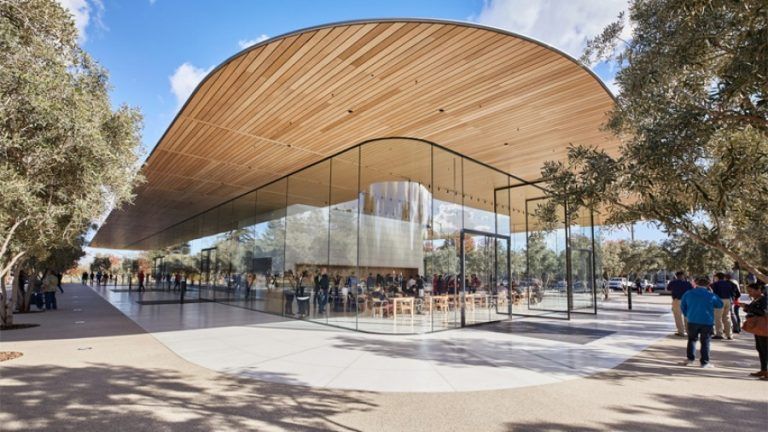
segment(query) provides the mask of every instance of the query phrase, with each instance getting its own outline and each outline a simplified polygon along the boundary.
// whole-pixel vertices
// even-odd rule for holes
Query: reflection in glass
[[[542,315],[567,318],[570,310],[588,311],[595,306],[595,255],[590,214],[577,214],[567,231],[563,208],[558,209],[564,223],[553,228],[536,219],[536,207],[546,199],[546,191],[537,185],[522,182],[489,167],[423,141],[397,138],[371,141],[310,166],[196,216],[149,239],[146,243],[165,247],[154,256],[159,261],[148,264],[160,281],[171,275],[170,289],[176,289],[176,275],[197,298],[236,305],[259,311],[357,330],[384,333],[420,333],[505,319],[511,314]]]

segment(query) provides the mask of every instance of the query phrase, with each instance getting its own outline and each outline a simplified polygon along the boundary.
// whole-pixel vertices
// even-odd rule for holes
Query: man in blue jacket
[[[687,360],[682,363],[687,366],[694,364],[696,343],[699,337],[701,341],[700,358],[701,367],[706,368],[713,367],[710,362],[710,345],[715,317],[715,309],[721,309],[724,305],[722,299],[708,290],[709,280],[708,276],[701,276],[696,279],[696,287],[692,290],[687,291],[683,296],[681,302],[681,309],[688,322]]]

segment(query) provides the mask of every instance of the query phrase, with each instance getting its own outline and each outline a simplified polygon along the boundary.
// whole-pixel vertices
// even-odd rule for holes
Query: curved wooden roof
[[[201,82],[149,156],[143,168],[148,182],[137,188],[135,203],[112,211],[92,241],[92,247],[130,248],[149,236],[205,210],[368,139],[393,136],[426,139],[526,180],[537,179],[543,161],[563,159],[569,143],[594,145],[615,151],[620,143],[600,128],[614,100],[603,84],[591,71],[560,51],[520,35],[474,24],[429,20],[398,19],[340,23],[307,29],[271,39],[243,50],[217,67]]]

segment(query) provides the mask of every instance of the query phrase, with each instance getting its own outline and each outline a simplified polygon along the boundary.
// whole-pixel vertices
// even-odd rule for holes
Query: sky
[[[79,31],[81,46],[110,72],[111,98],[115,107],[125,104],[139,108],[144,116],[142,145],[145,155],[150,152],[197,84],[217,65],[251,44],[292,31],[321,24],[355,19],[399,17],[434,18],[476,22],[505,29],[539,40],[578,58],[587,39],[596,35],[626,9],[625,0],[551,0],[533,1],[511,0],[314,0],[249,1],[245,0],[209,1],[201,0],[134,0],[121,2],[105,0],[57,0],[71,12]],[[598,64],[593,69],[614,92],[613,68],[606,64]],[[636,238],[659,239],[659,232],[645,226],[636,228]]]

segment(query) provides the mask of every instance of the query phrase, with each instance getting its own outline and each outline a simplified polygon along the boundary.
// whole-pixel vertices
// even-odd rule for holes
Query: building
[[[111,212],[90,245],[97,247],[166,250],[156,261],[152,273],[183,272],[195,296],[292,317],[299,313],[296,277],[307,270],[306,293],[313,291],[312,275],[325,269],[332,279],[340,275],[337,290],[332,280],[326,312],[320,315],[313,294],[305,319],[371,332],[424,332],[507,318],[511,314],[551,315],[566,318],[574,311],[596,312],[593,214],[582,210],[570,226],[547,227],[537,219],[536,207],[547,197],[538,180],[543,161],[565,159],[568,144],[588,144],[616,153],[619,142],[600,128],[614,103],[611,94],[593,72],[558,50],[522,36],[474,24],[418,19],[390,19],[347,22],[316,27],[273,38],[241,51],[214,69],[197,87],[142,167],[148,181],[138,188],[135,204]]]

